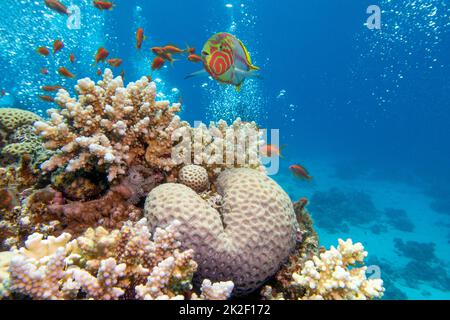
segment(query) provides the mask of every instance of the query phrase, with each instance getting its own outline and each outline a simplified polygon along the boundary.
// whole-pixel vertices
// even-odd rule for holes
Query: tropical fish
[[[162,47],[152,47],[151,50],[155,55],[159,55],[164,53],[164,51]]]
[[[99,67],[96,73],[98,76],[101,76],[102,72],[100,68]]]
[[[161,49],[166,53],[175,54],[179,54],[184,52],[185,51],[173,45],[167,45]]]
[[[277,146],[270,144],[265,144],[267,145],[263,145],[260,149],[260,152],[263,157],[272,157],[273,155],[283,158],[283,157],[281,154],[281,149],[285,148],[282,145],[279,149]]]
[[[146,36],[144,36],[144,33],[143,28],[138,28],[137,32],[136,33],[136,45],[137,49],[141,49],[142,43],[146,38]]]
[[[41,74],[45,75],[49,74],[49,72],[47,68],[41,68],[40,71]]]
[[[294,175],[299,178],[310,181],[313,178],[303,166],[299,165],[295,164],[297,165],[291,165],[289,168]]]
[[[188,56],[188,60],[192,62],[197,63],[202,61],[202,57],[199,56],[195,54],[191,54]]]
[[[36,49],[37,53],[43,56],[48,56],[50,52],[49,52],[48,48],[41,46],[43,47],[39,47]]]
[[[98,1],[94,0],[93,3],[95,7],[101,10],[111,10],[113,6],[114,6],[112,2],[108,1]]]
[[[63,42],[60,40],[58,39],[54,41],[53,46],[53,52],[54,54],[61,50],[64,46]]]
[[[119,67],[122,63],[122,59],[118,58],[110,58],[112,59],[108,59],[107,62],[110,66],[115,67]]]
[[[162,68],[166,60],[159,56],[157,56],[153,61],[151,67],[152,70],[158,70]]]
[[[75,59],[75,55],[72,53],[71,52],[69,59],[71,63],[74,63]]]
[[[234,85],[239,92],[244,79],[251,77],[259,77],[255,71],[259,70],[259,68],[253,65],[249,54],[242,42],[234,36],[228,33],[222,32],[214,35],[206,42],[202,50],[202,58],[204,69],[187,76],[186,78],[188,78],[207,73],[218,82],[228,84]]]
[[[46,6],[55,11],[61,14],[65,14],[68,15],[69,13],[67,7],[65,6],[60,2],[56,0],[45,0],[44,2]]]
[[[40,95],[39,97],[42,101],[47,102],[54,102],[54,98],[48,95]]]
[[[69,78],[73,78],[75,77],[74,74],[71,73],[68,69],[64,67],[60,67],[58,70],[58,73],[63,76]]]
[[[56,91],[63,88],[61,87],[63,86],[57,85],[52,85],[54,86],[45,85],[47,86],[43,86],[40,88],[44,91],[48,92],[52,92]]]
[[[195,53],[195,49],[194,47],[190,47],[188,44],[185,50],[185,51],[190,54],[194,54]]]
[[[109,53],[107,50],[102,47],[100,47],[97,51],[96,55],[95,56],[95,63],[94,65],[98,63],[99,61],[103,61],[108,57]]]

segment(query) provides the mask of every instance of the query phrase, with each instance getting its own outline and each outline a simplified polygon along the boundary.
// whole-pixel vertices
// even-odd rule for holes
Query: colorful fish
[[[42,86],[41,88],[43,91],[50,92],[59,91],[57,90],[62,89],[62,86],[58,85],[54,85],[50,86],[48,85],[44,85],[46,86]]]
[[[40,71],[41,74],[45,75],[49,74],[49,72],[47,68],[41,68]]]
[[[65,6],[60,2],[56,0],[45,0],[44,2],[46,6],[58,13],[63,14],[69,15],[69,13],[67,7]]]
[[[74,63],[75,59],[75,56],[72,52],[69,57],[70,62],[73,63]]]
[[[38,47],[36,50],[37,53],[43,56],[48,56],[50,53],[47,47],[41,46],[43,47]]]
[[[112,59],[108,59],[107,62],[110,66],[115,67],[119,67],[122,63],[122,59],[118,58],[110,58]]]
[[[308,173],[307,169],[300,165],[296,165],[298,164],[294,165],[291,165],[289,168],[294,175],[299,178],[302,179],[309,181],[312,180],[313,177]]]
[[[173,45],[166,45],[166,46],[161,49],[166,53],[173,54],[179,54],[184,52],[185,51]]]
[[[153,61],[151,67],[152,70],[158,70],[162,68],[166,60],[159,56],[157,56]]]
[[[67,68],[63,67],[61,67],[58,69],[58,73],[62,76],[69,78],[74,78],[75,76],[74,74],[70,72]]]
[[[187,59],[192,62],[197,63],[202,61],[202,57],[199,56],[195,54],[190,54]]]
[[[95,61],[94,65],[96,65],[98,62],[103,61],[108,57],[109,53],[105,48],[101,47],[97,50],[97,52],[95,56]]]
[[[283,158],[281,151],[284,147],[285,146],[281,146],[279,149],[278,146],[270,144],[267,144],[262,146],[261,145],[260,152],[263,157],[267,157],[278,156],[278,157]]]
[[[144,36],[144,33],[143,28],[138,28],[138,29],[136,33],[136,48],[140,50],[143,42],[146,38],[146,36]]]
[[[237,91],[240,91],[241,86],[245,79],[251,77],[258,77],[258,73],[254,72],[260,69],[253,65],[249,54],[246,48],[241,41],[234,36],[228,33],[222,32],[214,35],[206,42],[202,50],[202,58],[204,69],[187,76],[186,78],[188,78],[203,74],[206,72],[217,81],[221,83],[230,84],[235,86]]]
[[[93,3],[95,7],[101,10],[111,10],[113,8],[114,4],[112,2],[108,1],[96,1],[94,0]]]
[[[39,97],[42,101],[47,102],[54,102],[54,98],[48,95],[40,95]]]
[[[56,39],[53,44],[53,52],[54,54],[61,50],[64,46],[63,42],[61,40],[57,39]]]
[[[100,76],[102,75],[102,71],[99,67],[98,70],[96,72],[97,75]]]

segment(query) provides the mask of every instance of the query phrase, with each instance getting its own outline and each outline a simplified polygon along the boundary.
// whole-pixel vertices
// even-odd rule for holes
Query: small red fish
[[[72,53],[71,52],[69,59],[71,63],[74,63],[75,59],[75,55]]]
[[[195,48],[187,46],[187,49],[186,47],[185,51],[190,54],[194,54],[195,52]]]
[[[199,56],[195,54],[191,54],[188,56],[188,60],[192,62],[197,63],[202,61],[202,58]]]
[[[303,166],[299,165],[291,165],[289,168],[294,175],[299,178],[309,181],[313,178]]]
[[[47,86],[43,86],[40,88],[44,91],[49,92],[59,91],[57,90],[62,89],[62,86],[58,85],[52,85],[54,86],[45,85]]]
[[[96,73],[99,77],[100,76],[102,75],[102,72],[100,68],[99,68]]]
[[[44,47],[38,47],[36,50],[38,54],[42,55],[43,56],[48,56],[50,52],[49,52],[48,48]]]
[[[270,144],[265,144],[267,145],[263,145],[260,149],[260,152],[263,157],[268,157],[277,156],[281,158],[283,158],[283,156],[281,154],[281,153],[280,149],[281,149],[284,147],[282,147],[279,149],[277,146]]]
[[[111,10],[113,6],[114,6],[112,2],[108,1],[98,1],[94,0],[93,3],[95,7],[101,10]]]
[[[61,14],[65,14],[68,15],[69,13],[67,7],[65,6],[60,2],[56,0],[45,0],[44,2],[46,6],[55,11]]]
[[[115,67],[119,67],[122,63],[122,59],[118,58],[111,58],[113,59],[108,59],[107,62],[110,66]]]
[[[165,62],[165,61],[162,57],[158,56],[153,60],[151,67],[152,70],[158,70],[162,68]]]
[[[152,47],[151,50],[155,55],[159,55],[164,53],[164,51],[162,47]]]
[[[46,95],[40,95],[39,97],[42,101],[47,102],[54,102],[54,98],[50,96]]]
[[[144,35],[144,33],[143,28],[138,28],[137,32],[136,33],[136,47],[137,49],[141,49],[142,43],[146,38]]]
[[[54,54],[61,50],[64,46],[63,42],[60,40],[58,39],[54,41],[53,46],[53,52]]]
[[[47,68],[41,68],[40,71],[41,74],[45,75],[49,74],[49,72]]]
[[[70,72],[67,68],[63,67],[61,67],[58,69],[58,73],[62,76],[69,78],[74,78],[75,76],[74,74]]]
[[[185,51],[173,45],[166,45],[166,46],[161,49],[166,53],[173,54],[177,54],[182,53]]]
[[[96,54],[95,57],[95,63],[96,65],[99,61],[103,61],[108,57],[109,53],[107,50],[102,47],[98,49]]]

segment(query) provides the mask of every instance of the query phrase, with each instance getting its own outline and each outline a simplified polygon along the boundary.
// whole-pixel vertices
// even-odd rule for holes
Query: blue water
[[[0,87],[6,93],[0,100],[0,106],[13,105],[43,114],[51,106],[38,100],[41,85],[58,84],[71,89],[77,80],[64,80],[54,71],[60,66],[67,66],[78,78],[89,77],[96,79],[97,67],[91,67],[96,49],[102,45],[110,51],[110,57],[121,57],[125,63],[114,71],[117,75],[124,69],[125,83],[152,74],[164,94],[160,98],[183,101],[182,118],[189,121],[231,120],[237,117],[258,122],[262,127],[280,129],[280,143],[286,145],[279,173],[274,177],[295,200],[303,196],[323,201],[321,207],[311,201],[310,210],[316,222],[323,246],[335,244],[338,237],[350,237],[366,245],[372,265],[379,266],[387,288],[386,298],[399,299],[450,298],[450,188],[450,7],[442,0],[369,1],[333,0],[286,1],[217,0],[180,1],[116,0],[113,11],[100,12],[87,0],[61,1],[81,8],[81,29],[67,29],[65,17],[52,12],[39,1],[1,0],[0,5]],[[184,79],[185,75],[198,70],[201,66],[182,61],[152,73],[150,47],[172,43],[184,47],[187,43],[199,50],[210,36],[218,31],[227,31],[236,35],[247,47],[255,64],[261,67],[262,79],[248,80],[239,93],[208,78]],[[38,56],[33,50],[40,45],[50,46],[56,37],[62,39],[66,46],[61,53],[48,59]],[[365,10],[373,3],[382,9],[382,30],[369,30],[365,25],[368,15]],[[315,178],[308,184],[295,179],[287,168],[294,163],[304,165]],[[140,51],[135,50],[134,35],[138,27],[143,27],[148,38]],[[38,71],[45,66],[51,74],[44,78]],[[67,60],[72,51],[77,58],[73,66]]]

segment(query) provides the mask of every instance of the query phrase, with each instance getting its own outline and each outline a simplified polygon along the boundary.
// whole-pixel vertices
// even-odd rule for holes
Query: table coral
[[[183,298],[191,296],[192,292],[191,278],[198,265],[192,259],[192,250],[180,251],[180,243],[177,239],[179,222],[174,221],[167,228],[155,230],[153,242],[145,219],[135,223],[128,222],[119,230],[108,231],[104,228],[88,229],[84,235],[72,240],[70,234],[64,233],[57,237],[49,237],[45,240],[42,234],[32,234],[25,243],[25,247],[4,253],[0,253],[2,272],[5,286],[1,292],[4,296],[21,295],[35,299],[115,299],[150,298],[149,294],[158,299]],[[219,285],[212,284],[207,288],[209,293],[214,288],[223,292],[220,297],[226,298],[226,291]],[[150,283],[157,287],[159,292],[148,287]],[[206,297],[206,293],[199,296]]]
[[[242,294],[255,290],[269,277],[273,275],[295,247],[297,227],[293,206],[287,194],[269,177],[253,169],[228,169],[220,174],[217,180],[218,193],[223,197],[223,206],[218,210],[214,209],[193,190],[182,184],[167,183],[155,188],[146,199],[145,214],[152,229],[165,225],[175,218],[182,223],[179,229],[183,245],[187,248],[195,250],[195,259],[199,265],[198,277],[218,281],[234,280],[236,294]]]
[[[55,101],[62,109],[50,109],[48,113],[50,118],[48,122],[39,121],[35,123],[36,130],[43,138],[48,149],[61,150],[42,165],[42,170],[51,171],[62,165],[69,173],[83,168],[85,170],[94,169],[107,172],[109,182],[126,173],[130,166],[143,163],[143,155],[150,152],[159,158],[148,159],[149,165],[163,169],[170,170],[173,165],[170,158],[172,142],[170,134],[182,124],[176,114],[180,108],[180,104],[174,104],[170,106],[168,101],[155,101],[156,93],[156,85],[145,77],[124,87],[122,77],[113,78],[111,69],[105,69],[103,79],[96,84],[88,78],[79,80],[75,88],[78,94],[78,99],[70,97],[68,92],[62,89],[57,94]]]

